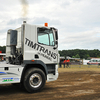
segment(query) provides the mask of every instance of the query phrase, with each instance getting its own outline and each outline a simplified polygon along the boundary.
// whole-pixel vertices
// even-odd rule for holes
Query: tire
[[[29,69],[25,74],[23,82],[24,81],[23,83],[24,87],[28,93],[29,92],[32,93],[40,91],[44,86],[46,81],[46,78],[44,73],[41,69],[37,68],[33,68]]]

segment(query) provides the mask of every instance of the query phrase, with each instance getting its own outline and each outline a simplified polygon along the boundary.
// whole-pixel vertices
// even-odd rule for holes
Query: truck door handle
[[[36,53],[35,55],[35,58],[38,59],[39,59],[39,57]]]

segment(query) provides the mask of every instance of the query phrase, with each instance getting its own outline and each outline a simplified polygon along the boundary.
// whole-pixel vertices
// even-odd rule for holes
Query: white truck
[[[24,22],[21,26],[21,27],[14,30],[10,29],[7,33],[6,52],[6,64],[0,64],[0,84],[6,84],[11,83],[15,84],[16,83],[20,83],[26,90],[27,91],[31,93],[40,91],[44,86],[46,82],[53,81],[57,80],[58,76],[58,67],[57,63],[59,62],[58,45],[58,31],[56,28],[52,27],[45,26],[31,25],[27,24],[24,20]]]

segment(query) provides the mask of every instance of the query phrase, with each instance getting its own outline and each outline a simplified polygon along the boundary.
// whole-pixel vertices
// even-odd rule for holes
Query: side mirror
[[[55,44],[58,45],[58,41],[55,41]]]
[[[56,40],[58,40],[58,33],[56,29],[55,34]]]
[[[55,41],[56,47],[53,47],[54,50],[58,48],[58,41]]]

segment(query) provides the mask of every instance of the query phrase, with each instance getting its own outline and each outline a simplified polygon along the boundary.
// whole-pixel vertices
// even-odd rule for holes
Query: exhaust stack
[[[27,23],[25,22],[27,21],[23,21],[23,24]]]

